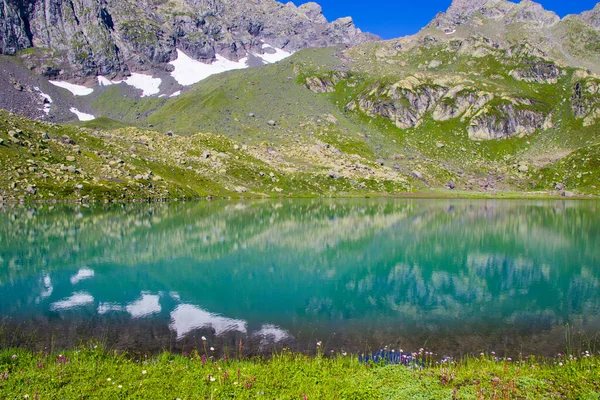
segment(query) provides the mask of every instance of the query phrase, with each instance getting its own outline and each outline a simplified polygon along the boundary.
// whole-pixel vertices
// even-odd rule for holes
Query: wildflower
[[[17,355],[12,355],[12,359],[15,360],[13,359],[17,359]]]
[[[210,381],[213,382],[216,380],[214,377],[210,377]]]
[[[28,393],[27,395],[26,393],[24,396],[24,399],[28,399],[29,397]]]
[[[494,355],[496,354],[495,351],[492,351],[491,354]]]
[[[116,386],[120,389],[122,389],[122,385],[120,385]]]
[[[111,382],[111,378],[107,378],[107,381],[110,382]]]
[[[322,341],[319,341],[316,343],[317,347],[321,347],[322,345]]]
[[[480,354],[481,358],[482,357],[485,355],[482,351]]]
[[[147,371],[146,370],[142,370],[142,375],[148,374],[147,373]]]
[[[563,366],[563,363],[561,362],[560,361],[559,366]]]
[[[202,341],[206,341],[207,340],[205,336],[202,336],[201,339]]]
[[[210,347],[210,351],[215,351],[215,348],[214,347]]]
[[[237,381],[232,384],[237,385],[239,384],[239,383]]]
[[[342,352],[343,357],[344,356],[347,356],[347,352]]]

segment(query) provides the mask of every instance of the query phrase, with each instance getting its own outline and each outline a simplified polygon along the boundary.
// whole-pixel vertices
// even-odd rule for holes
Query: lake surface
[[[0,346],[20,344],[42,349],[71,347],[95,337],[111,348],[141,352],[162,350],[184,351],[203,346],[202,335],[218,351],[237,352],[241,341],[244,354],[266,353],[285,347],[310,353],[321,340],[327,350],[361,352],[386,346],[410,352],[423,347],[443,356],[492,351],[499,353],[552,355],[565,350],[567,331],[574,341],[594,340],[600,331],[600,205],[597,201],[532,201],[359,199],[355,200],[298,200],[108,205],[48,205],[0,208]]]

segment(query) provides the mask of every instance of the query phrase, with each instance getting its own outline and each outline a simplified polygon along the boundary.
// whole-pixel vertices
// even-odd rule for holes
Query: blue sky
[[[440,11],[445,11],[449,6],[452,0],[375,0],[370,2],[351,0],[314,0],[322,6],[325,15],[330,21],[340,17],[353,16],[356,25],[364,31],[372,32],[386,39],[402,36],[415,33],[426,24]],[[592,9],[599,0],[538,0],[545,8],[554,11],[562,17],[566,15]],[[307,2],[294,0],[295,5],[299,5]]]

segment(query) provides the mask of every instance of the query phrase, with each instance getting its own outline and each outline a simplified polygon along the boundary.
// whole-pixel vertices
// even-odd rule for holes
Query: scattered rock
[[[65,135],[63,135],[61,139],[61,141],[63,144],[70,145],[74,145],[75,143],[69,136]]]
[[[77,171],[75,167],[73,166],[69,166],[67,169],[68,172],[72,173],[76,173]]]
[[[453,190],[456,188],[455,183],[452,181],[451,181],[447,183],[446,186],[448,189]]]
[[[563,191],[561,194],[562,197],[565,197],[570,198],[575,197],[575,193],[570,191]]]
[[[234,146],[234,150],[239,150],[240,148],[240,146],[236,144]]]
[[[272,127],[276,126],[276,121],[272,120],[269,120],[267,123],[268,125]]]
[[[248,117],[253,118],[255,117],[255,114],[254,113],[250,113],[249,112]]]
[[[75,189],[80,190],[81,190],[85,187],[81,184],[77,184],[76,186],[75,184]]]
[[[385,162],[383,161],[385,160],[377,159],[375,162],[381,166],[384,166]]]
[[[169,131],[165,134],[168,136],[171,137],[175,136],[174,135],[173,131]]]
[[[66,161],[73,162],[75,161],[75,157],[73,156],[66,156]]]
[[[441,149],[445,147],[445,144],[440,142],[437,142],[436,145],[437,148]]]
[[[36,190],[34,186],[30,185],[28,185],[25,190],[26,193],[31,195],[35,195],[36,194]]]
[[[529,171],[529,167],[527,165],[521,164],[523,165],[519,165],[518,170],[519,172],[523,173],[527,173]]]
[[[414,170],[411,173],[413,177],[417,178],[418,179],[423,180],[423,175],[420,171]]]
[[[45,132],[41,134],[41,138],[44,140],[48,140],[50,139],[50,135],[49,137],[48,133]]]
[[[211,156],[210,152],[206,151],[204,153],[203,151],[202,158],[207,159],[211,157]]]

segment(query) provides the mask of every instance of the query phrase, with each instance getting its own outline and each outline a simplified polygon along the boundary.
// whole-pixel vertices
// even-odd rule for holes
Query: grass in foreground
[[[442,365],[434,362],[424,369],[395,365],[361,364],[356,357],[340,355],[331,358],[320,356],[312,357],[284,352],[269,359],[217,359],[198,353],[179,355],[166,353],[153,357],[131,357],[127,355],[107,352],[89,346],[59,354],[35,353],[20,349],[0,349],[0,392],[3,399],[73,399],[77,398],[98,399],[214,399],[242,398],[287,399],[476,399],[540,398],[598,399],[600,391],[600,358],[596,355],[585,354],[581,357],[560,357],[552,359],[499,360],[490,355]]]

